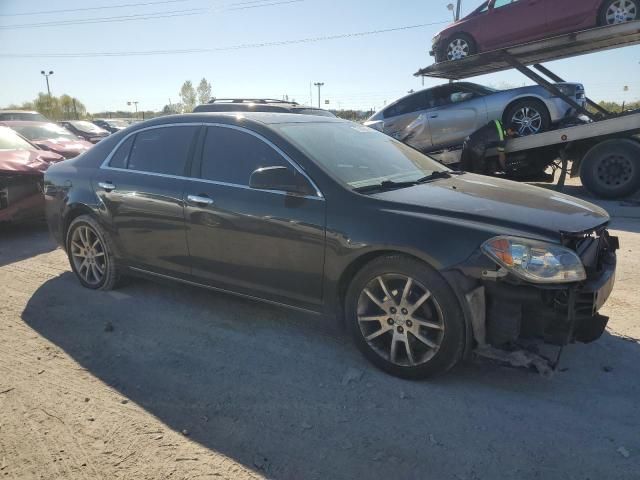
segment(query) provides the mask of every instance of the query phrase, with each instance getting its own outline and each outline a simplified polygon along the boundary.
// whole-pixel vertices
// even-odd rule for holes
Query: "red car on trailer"
[[[640,0],[489,0],[484,2],[470,14],[441,31],[434,37],[431,55],[436,56],[436,62],[458,60],[474,54],[512,46],[545,38],[601,26],[611,25],[640,20]]]

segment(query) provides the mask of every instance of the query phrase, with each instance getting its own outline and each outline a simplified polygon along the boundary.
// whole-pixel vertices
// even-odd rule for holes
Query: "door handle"
[[[187,198],[188,203],[190,203],[199,206],[208,206],[213,204],[214,202],[212,199],[206,196],[194,195],[188,195]]]
[[[98,186],[107,192],[110,192],[116,189],[116,186],[111,182],[100,182],[99,181]]]

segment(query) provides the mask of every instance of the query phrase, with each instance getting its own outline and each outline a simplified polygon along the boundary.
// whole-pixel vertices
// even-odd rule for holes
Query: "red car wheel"
[[[634,21],[640,19],[640,0],[606,0],[603,5],[600,13],[599,24],[602,25],[612,25]]]

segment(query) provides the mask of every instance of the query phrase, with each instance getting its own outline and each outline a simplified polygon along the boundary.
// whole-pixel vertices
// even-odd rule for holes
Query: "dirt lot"
[[[0,233],[0,479],[197,479],[201,478],[346,479],[639,479],[640,472],[640,323],[638,319],[640,280],[640,207],[629,204],[609,203],[622,244],[617,288],[604,313],[612,317],[609,331],[596,344],[571,346],[564,352],[562,370],[549,380],[529,372],[478,362],[462,365],[447,376],[428,382],[405,382],[375,371],[346,340],[318,318],[196,289],[135,279],[118,292],[100,293],[82,289],[71,274],[64,253],[53,247],[43,226],[12,228]]]

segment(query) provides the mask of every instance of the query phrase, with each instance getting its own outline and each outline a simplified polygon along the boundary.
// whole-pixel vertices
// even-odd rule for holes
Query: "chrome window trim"
[[[219,185],[242,188],[254,191],[261,191],[285,195],[295,196],[286,191],[274,190],[258,190],[245,185],[217,181],[193,177],[171,175],[167,174],[130,169],[126,169],[109,166],[110,161],[120,147],[128,138],[139,133],[150,130],[169,127],[186,127],[191,126],[228,128],[250,134],[266,144],[270,147],[286,160],[292,167],[307,179],[316,192],[316,195],[302,196],[297,197],[309,199],[324,200],[324,196],[315,183],[303,169],[284,152],[269,140],[258,133],[244,127],[219,123],[197,122],[192,122],[188,123],[173,123],[151,126],[139,129],[129,133],[121,139],[108,155],[100,167],[101,170],[110,170],[132,172],[147,175],[195,181]]]

